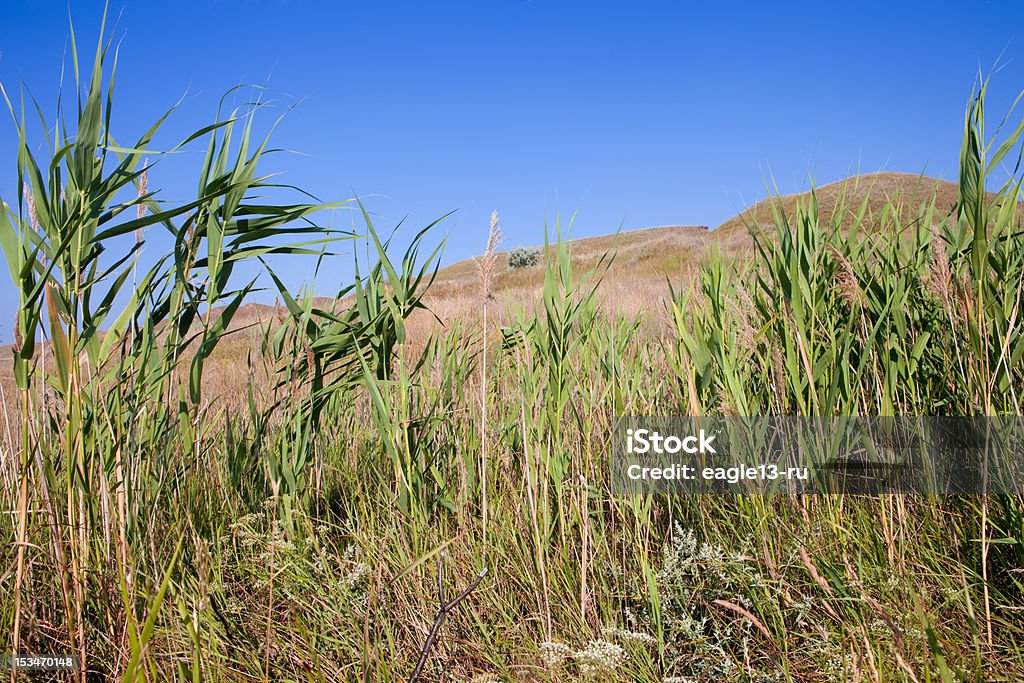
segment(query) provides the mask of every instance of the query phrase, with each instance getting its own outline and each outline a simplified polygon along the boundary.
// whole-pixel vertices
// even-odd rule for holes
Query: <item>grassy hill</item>
[[[890,201],[898,207],[901,216],[905,216],[934,199],[937,211],[944,213],[951,211],[957,197],[957,185],[952,182],[915,174],[886,172],[856,175],[815,189],[821,220],[831,220],[838,209],[844,210],[843,224],[849,225],[864,202],[868,202],[865,218],[869,224],[880,219],[883,210]],[[810,191],[762,200],[719,225],[713,233],[720,242],[738,233],[746,234],[746,225],[773,225],[773,207],[780,209],[786,216],[792,216],[799,204],[807,204],[811,195]]]
[[[693,272],[714,246],[723,254],[741,257],[752,244],[747,226],[773,224],[773,205],[791,217],[799,205],[807,205],[812,193],[808,191],[760,201],[711,230],[699,225],[677,225],[625,231],[610,235],[570,241],[574,264],[584,270],[594,267],[603,254],[615,249],[616,255],[606,279],[611,283],[656,281],[663,284],[666,277],[676,278]],[[860,175],[825,185],[814,190],[822,221],[830,221],[838,210],[846,211],[844,224],[849,225],[864,201],[868,202],[865,220],[869,225],[877,222],[890,200],[903,218],[934,198],[937,212],[948,213],[956,201],[957,187],[954,183],[925,176],[903,173],[885,172]],[[475,291],[477,274],[476,259],[470,258],[440,269],[430,293],[434,299],[469,294]],[[499,293],[513,293],[539,285],[543,274],[543,265],[514,269],[507,265],[508,251],[499,255],[495,289]]]

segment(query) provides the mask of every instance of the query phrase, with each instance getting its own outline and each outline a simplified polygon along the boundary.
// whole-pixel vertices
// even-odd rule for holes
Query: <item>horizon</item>
[[[993,74],[988,109],[1001,119],[1024,84],[1024,66],[1012,16],[1024,17],[1020,5],[992,1],[963,16],[953,3],[890,6],[874,2],[852,17],[840,7],[816,7],[813,15],[792,5],[767,9],[748,3],[685,9],[669,3],[648,3],[649,19],[619,3],[550,6],[527,2],[434,5],[349,3],[225,2],[164,7],[135,2],[110,3],[106,31],[119,52],[112,129],[127,140],[180,99],[184,100],[153,147],[162,149],[213,119],[219,97],[234,85],[266,83],[277,105],[264,122],[293,106],[274,135],[275,146],[299,152],[272,160],[268,170],[285,171],[284,180],[329,201],[362,196],[384,234],[405,218],[396,245],[438,217],[454,211],[434,232],[431,245],[446,237],[442,267],[482,253],[491,211],[499,211],[506,249],[543,242],[543,229],[576,214],[571,239],[666,225],[718,225],[767,196],[768,186],[789,195],[860,173],[883,171],[922,174],[955,182],[964,109],[979,74]],[[68,66],[68,7],[61,2],[12,2],[0,34],[0,79],[17,108],[21,93],[37,98],[51,120],[62,66]],[[165,200],[188,196],[201,151],[160,160],[149,180]],[[91,59],[104,5],[90,1],[70,7],[80,54]],[[16,134],[9,118],[0,127],[0,198],[16,202]],[[0,344],[9,342],[17,298],[6,275],[0,299]],[[351,275],[350,256],[316,280],[315,296],[329,296]],[[291,289],[308,280],[309,268],[285,256],[272,262]],[[328,222],[344,226],[350,215],[336,211]],[[250,300],[273,299],[272,290]],[[155,25],[188,29],[154,31]]]

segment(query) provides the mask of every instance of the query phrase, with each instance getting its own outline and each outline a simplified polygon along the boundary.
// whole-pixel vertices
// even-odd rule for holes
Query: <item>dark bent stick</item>
[[[444,619],[453,609],[475,589],[486,575],[488,571],[486,567],[481,571],[469,586],[450,602],[445,603],[445,596],[443,584],[442,566],[439,562],[438,575],[438,588],[440,608],[437,616],[422,650],[416,666],[408,682],[415,683],[422,671]]]

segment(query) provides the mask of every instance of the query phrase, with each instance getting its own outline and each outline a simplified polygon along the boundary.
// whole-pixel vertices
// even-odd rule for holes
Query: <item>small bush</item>
[[[541,251],[539,248],[529,248],[519,247],[510,252],[508,259],[508,267],[515,269],[526,267],[531,267],[537,265],[540,259]]]

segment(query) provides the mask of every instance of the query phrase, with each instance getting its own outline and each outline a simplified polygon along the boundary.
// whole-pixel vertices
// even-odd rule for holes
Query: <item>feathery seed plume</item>
[[[738,291],[738,299],[736,309],[737,317],[737,346],[752,353],[757,351],[757,330],[751,321],[756,314],[756,308],[746,288],[740,287]]]
[[[24,341],[20,326],[20,315],[16,312],[14,320],[14,352],[19,354],[22,349]]]
[[[836,276],[835,286],[841,298],[845,300],[852,308],[859,309],[864,305],[864,295],[860,288],[858,279],[849,260],[834,246],[829,245],[828,249],[835,259],[839,267]]]
[[[487,246],[483,255],[476,261],[481,285],[481,296],[485,301],[492,298],[493,282],[497,260],[497,250],[502,239],[501,232],[498,222],[498,212],[494,211],[491,216]]]
[[[24,195],[32,228],[38,230],[39,224],[37,210],[34,197],[27,185],[24,188]]]
[[[926,288],[949,307],[951,300],[951,276],[949,264],[949,259],[944,240],[938,236],[933,228],[932,244],[933,258],[929,265],[928,273],[925,278]]]
[[[137,217],[142,218],[146,213],[146,206],[141,200],[148,192],[148,162],[145,162],[143,170],[139,177],[138,194],[139,202],[137,206]]]

